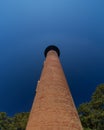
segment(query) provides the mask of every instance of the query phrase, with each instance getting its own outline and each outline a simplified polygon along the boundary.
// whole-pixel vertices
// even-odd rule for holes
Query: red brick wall
[[[40,79],[40,80],[38,83],[36,91],[36,94],[31,111],[26,130],[82,130],[82,128],[77,112],[71,95],[66,79],[63,71],[58,57],[56,52],[54,51],[49,51],[46,58]]]

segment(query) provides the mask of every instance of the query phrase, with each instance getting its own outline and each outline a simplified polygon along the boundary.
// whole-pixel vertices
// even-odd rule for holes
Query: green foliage
[[[30,113],[23,113],[25,112],[21,113],[14,115],[14,117],[8,117],[6,113],[4,112],[0,112],[0,130],[25,130],[25,129],[27,122],[29,114]]]
[[[25,129],[27,122],[29,114],[30,113],[19,113],[13,116],[15,117],[13,117],[14,123],[15,127],[16,125],[17,130],[25,130]]]
[[[96,89],[92,96],[91,101],[86,103],[81,104],[78,109],[80,119],[81,119],[82,124],[85,129],[83,130],[104,130],[104,84],[100,84]]]
[[[96,89],[92,96],[91,101],[89,102],[84,103],[79,106],[78,110],[79,116],[81,120],[82,124],[84,128],[84,130],[104,130],[104,84],[100,84]],[[29,113],[24,112],[16,114],[12,117],[8,117],[6,113],[4,112],[0,112],[0,130],[25,130],[29,114]]]
[[[89,128],[84,128],[84,130],[92,130]]]

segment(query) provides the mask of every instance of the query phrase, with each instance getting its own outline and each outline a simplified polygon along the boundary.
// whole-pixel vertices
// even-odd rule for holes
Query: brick
[[[56,51],[52,50],[51,50],[49,51],[48,51],[44,64],[41,76],[39,81],[38,82],[37,86],[35,99],[34,99],[32,107],[28,121],[27,125],[26,130],[82,130],[82,126],[75,107],[71,93],[67,82],[58,56]]]

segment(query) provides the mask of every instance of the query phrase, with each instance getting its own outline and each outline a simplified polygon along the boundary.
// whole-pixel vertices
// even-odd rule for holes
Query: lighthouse
[[[56,46],[52,45],[46,48],[44,52],[45,58],[44,64],[42,70],[40,78],[37,84],[36,93],[33,103],[30,113],[27,125],[26,130],[83,130],[74,102],[71,94],[70,89],[68,84],[59,58],[60,54],[60,50]]]

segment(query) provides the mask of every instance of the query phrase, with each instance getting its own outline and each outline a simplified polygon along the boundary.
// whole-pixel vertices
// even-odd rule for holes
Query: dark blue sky
[[[31,107],[35,92],[37,82],[40,76],[43,63],[44,59],[45,59],[43,54],[44,50],[48,45],[52,44],[56,45],[60,48],[61,54],[60,59],[72,93],[76,106],[83,102],[89,101],[92,93],[95,89],[97,85],[104,82],[104,0],[97,1],[99,0],[39,0],[13,0],[5,1],[1,0],[0,3],[0,111],[4,111],[8,113],[8,115],[12,115],[19,112],[29,111]]]

